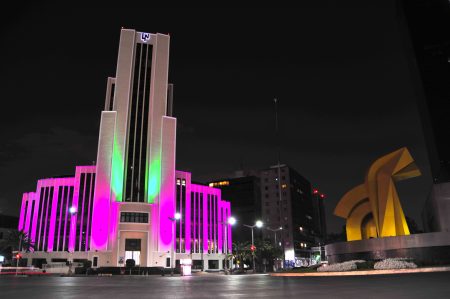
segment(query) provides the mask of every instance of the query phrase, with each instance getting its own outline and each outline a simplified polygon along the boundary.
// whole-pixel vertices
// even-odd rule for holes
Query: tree
[[[235,255],[236,259],[239,264],[239,267],[242,272],[244,269],[244,264],[247,259],[251,258],[251,254],[250,247],[251,246],[250,242],[234,242],[233,245],[233,251]]]
[[[273,246],[271,242],[267,240],[255,240],[255,246],[256,248],[253,252],[251,249],[251,242],[237,242],[233,243],[233,252],[237,261],[238,261],[240,270],[243,271],[244,269],[244,263],[251,264],[251,260],[254,254],[256,263],[259,266],[265,260],[271,264],[276,258],[282,258],[282,252],[281,248],[277,248]]]
[[[26,233],[23,231],[10,230],[6,239],[0,241],[0,251],[6,258],[12,260],[12,251],[24,251],[29,252],[34,249],[34,244]]]
[[[257,264],[261,264],[265,260],[267,265],[268,264],[272,264],[276,258],[281,258],[283,257],[283,253],[281,248],[279,247],[274,247],[271,241],[267,240],[257,240],[255,241],[256,249],[254,253],[256,258]]]

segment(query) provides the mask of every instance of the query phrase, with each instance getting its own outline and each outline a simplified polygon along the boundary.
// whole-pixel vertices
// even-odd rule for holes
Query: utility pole
[[[283,202],[282,201],[281,180],[281,175],[280,154],[280,136],[279,132],[278,115],[278,99],[274,97],[275,111],[275,131],[276,135],[277,159],[277,170],[278,182],[279,204],[279,209],[280,227],[283,227],[282,206]],[[285,251],[284,249],[285,245],[283,232],[281,232],[280,237],[281,245],[282,249],[283,263],[282,267],[284,267],[285,261]]]

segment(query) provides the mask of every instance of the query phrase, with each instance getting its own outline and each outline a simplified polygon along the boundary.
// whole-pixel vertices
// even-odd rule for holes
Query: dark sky
[[[120,28],[124,27],[149,32],[171,33],[170,82],[175,84],[174,107],[179,126],[177,140],[177,169],[192,171],[194,180],[205,180],[209,174],[237,170],[242,163],[245,168],[263,168],[276,163],[273,97],[278,97],[281,138],[281,160],[294,168],[327,195],[326,204],[329,231],[339,231],[344,222],[331,214],[342,194],[363,181],[365,172],[373,160],[403,146],[407,146],[423,173],[422,177],[401,182],[398,188],[405,213],[421,224],[420,213],[431,184],[428,161],[414,91],[404,50],[404,33],[400,31],[393,1],[343,1],[302,1],[302,8],[276,9],[247,9],[149,8],[127,1],[129,7],[106,5],[99,7],[50,3],[16,7],[1,12],[0,69],[1,114],[0,121],[0,211],[9,214],[18,214],[22,192],[35,190],[37,179],[56,175],[73,174],[75,165],[92,164],[96,157],[99,121],[104,99],[107,76],[114,76]]]

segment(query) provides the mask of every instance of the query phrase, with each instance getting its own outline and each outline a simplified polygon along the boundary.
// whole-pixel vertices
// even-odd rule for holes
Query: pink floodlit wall
[[[73,178],[57,178],[55,179],[49,179],[49,183],[54,187],[53,196],[51,206],[50,223],[50,227],[48,232],[47,241],[47,251],[51,252],[54,250],[55,232],[55,227],[58,213],[57,212],[59,193],[60,186],[73,186]],[[59,235],[57,235],[56,241],[58,242]],[[61,225],[61,219],[57,222]],[[71,207],[65,207],[68,209]],[[61,217],[61,214],[58,215]]]
[[[95,174],[96,170],[96,166],[77,166],[76,168],[74,182],[74,192],[72,206],[76,207],[77,211],[71,215],[70,228],[69,251],[74,252],[78,247],[80,251],[84,251],[88,250],[90,238],[90,228],[92,217],[92,213],[90,210],[90,201],[94,199],[91,198],[92,190],[95,186],[94,182],[90,181],[87,181],[87,177],[85,177],[84,187],[89,189],[85,191],[80,189],[80,185],[82,184],[81,179],[82,174]],[[86,213],[88,217],[87,222],[87,229],[83,237],[82,229],[77,230],[77,225],[82,226],[84,221],[84,216]],[[82,238],[85,242],[85,246],[82,249]],[[78,233],[79,237],[79,244],[76,243]],[[83,210],[87,208],[87,213]]]
[[[64,244],[66,235],[68,238],[68,250],[73,252],[76,235],[77,213],[70,214],[69,209],[73,206],[77,206],[79,197],[80,173],[95,173],[95,166],[78,166],[74,177],[39,179],[36,192],[24,193],[22,200],[22,207],[20,215],[19,228],[25,230],[35,244],[35,250],[44,250],[50,252],[57,250],[59,243]],[[73,188],[73,193],[70,197],[71,192],[67,190],[64,198],[63,194],[59,194],[60,189],[64,190],[64,187]],[[61,234],[65,238],[60,238]],[[63,250],[67,246],[62,246]],[[63,202],[58,203],[59,199]]]
[[[30,219],[30,215],[34,201],[34,192],[28,192],[23,194],[21,206],[21,207],[18,230],[20,231],[22,230],[26,232],[28,234]]]
[[[113,223],[111,227],[109,224],[110,218],[111,194],[111,180],[112,158],[113,149],[114,129],[116,117],[116,112],[110,111],[103,111],[101,118],[97,159],[96,174],[95,188],[93,210],[91,236],[91,248],[95,250],[108,250],[108,234],[110,233],[110,229],[114,231],[118,223]],[[109,83],[111,78],[107,78]],[[107,99],[111,98],[108,94]]]
[[[54,243],[55,240],[59,241],[59,235],[55,236],[55,227],[57,214],[58,200],[58,191],[60,186],[73,186],[73,178],[50,178],[48,179],[39,179],[36,192],[24,193],[23,201],[28,202],[27,209],[21,210],[19,229],[23,228],[28,234],[36,245],[36,250],[41,249],[49,251],[53,251]],[[41,193],[43,192],[43,188],[48,188],[54,191]],[[43,203],[40,202],[42,199]]]
[[[204,253],[224,253],[223,243],[228,241],[228,245],[232,243],[231,226],[225,222],[231,216],[230,209],[230,203],[221,199],[221,190],[219,189],[201,185],[191,184],[190,175],[186,176],[183,172],[177,171],[177,179],[189,178],[186,182],[186,190],[185,206],[182,217],[185,217],[185,252],[199,252],[197,248],[191,248],[191,239],[198,242],[202,240],[201,247]],[[195,194],[198,193],[198,197],[203,199],[195,205]],[[191,191],[194,195],[194,207],[191,206]],[[191,217],[191,210],[194,214],[194,217]],[[202,224],[197,223],[202,218]],[[195,216],[201,213],[201,217]],[[225,236],[225,229],[227,229],[227,233]],[[194,218],[194,223],[191,222]],[[202,233],[200,231],[200,225]]]
[[[176,212],[175,209],[175,161],[176,137],[176,119],[171,117],[164,116],[162,119],[162,133],[161,170],[161,183],[159,201],[159,251],[168,251],[171,249],[173,240],[173,233],[172,233],[174,224],[172,219],[174,218]]]
[[[78,226],[83,225],[84,210],[77,210],[73,213],[68,213],[71,207],[78,209],[84,206],[89,207],[92,199],[94,209],[102,206],[95,204],[95,196],[86,196],[92,192],[83,191],[83,187],[88,189],[87,174],[96,174],[96,166],[77,166],[74,177],[42,179],[38,181],[36,192],[31,192],[23,194],[19,224],[19,229],[25,229],[38,246],[36,250],[54,251],[67,250],[71,252],[76,251],[77,232],[82,239],[81,230]],[[174,184],[170,185],[162,182],[161,194],[165,195],[160,208],[162,212],[161,222],[159,226],[152,221],[152,227],[166,228],[168,233],[158,238],[166,241],[166,246],[170,246],[172,242],[172,222],[169,218],[175,215],[175,195],[170,196],[177,179],[182,180],[185,188],[181,213],[184,224],[179,223],[181,232],[180,244],[185,248],[178,247],[176,252],[199,252],[198,245],[202,248],[204,253],[221,253],[225,251],[224,242],[228,242],[228,248],[231,249],[232,239],[230,225],[226,224],[227,219],[231,216],[230,203],[221,199],[221,190],[191,183],[191,173],[178,171],[173,178]],[[103,227],[107,228],[106,235],[102,236],[110,248],[117,238],[118,228],[119,202],[111,201],[108,206],[104,206],[105,214]],[[88,211],[88,228],[93,234],[98,229],[94,214]],[[88,242],[96,239],[92,234],[91,238],[86,236],[86,246],[77,245],[80,251],[89,251]],[[191,194],[197,194],[198,202],[191,206],[192,201]],[[59,194],[61,186],[63,191],[70,187],[73,193]],[[43,191],[46,187],[53,188],[53,192]],[[82,174],[85,174],[84,185],[81,181]],[[94,247],[91,242],[91,250],[99,250]],[[89,188],[93,188],[93,177]],[[192,248],[191,244],[197,244],[197,247]],[[202,216],[198,215],[201,210]],[[198,244],[201,240],[203,244]]]

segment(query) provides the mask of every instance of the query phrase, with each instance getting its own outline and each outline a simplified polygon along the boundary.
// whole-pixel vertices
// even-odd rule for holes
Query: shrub
[[[375,262],[373,261],[368,261],[364,262],[355,264],[357,265],[357,269],[360,270],[367,270],[374,269],[374,266]]]
[[[352,260],[350,261],[328,265],[326,264],[323,265],[318,268],[317,269],[318,272],[335,272],[348,271],[352,271],[357,269],[357,264],[361,263],[365,263],[367,261],[361,260]]]
[[[404,258],[389,258],[375,263],[374,268],[375,269],[379,270],[396,269],[406,269],[417,268],[417,266],[413,261],[412,263],[412,259]]]
[[[135,266],[135,260],[133,259],[127,259],[126,262],[126,268],[131,268]]]

